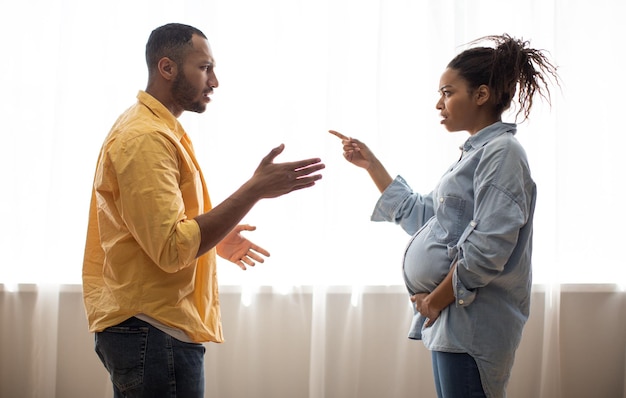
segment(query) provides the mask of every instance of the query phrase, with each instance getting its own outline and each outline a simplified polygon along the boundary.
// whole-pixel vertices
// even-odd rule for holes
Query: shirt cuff
[[[396,218],[395,215],[398,208],[405,199],[411,195],[411,189],[403,178],[399,174],[384,191],[376,203],[373,213],[371,216],[371,221],[382,221],[395,222]]]
[[[201,241],[201,236],[199,224],[193,219],[188,220],[182,221],[177,224],[177,238],[178,264],[179,270],[185,268],[190,265],[195,264],[195,262]]]
[[[464,266],[460,263],[464,260],[458,260],[456,268],[453,275],[453,286],[455,298],[455,302],[457,307],[463,307],[468,306],[474,302],[476,295],[476,291],[471,291],[467,289],[458,276],[458,268]]]

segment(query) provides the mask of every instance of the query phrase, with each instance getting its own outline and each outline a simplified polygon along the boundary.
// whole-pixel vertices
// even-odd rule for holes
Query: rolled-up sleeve
[[[422,195],[415,193],[401,176],[397,176],[385,190],[377,202],[371,217],[371,221],[382,221],[393,222],[400,225],[409,234],[414,234],[429,219],[434,215],[433,204],[431,195]]]
[[[119,193],[115,199],[115,205],[122,221],[141,249],[165,272],[176,272],[194,263],[200,242],[200,233],[198,224],[193,220],[187,218],[185,206],[180,188],[181,182],[179,159],[175,145],[164,136],[159,134],[143,134],[113,145],[108,153],[108,161],[112,164],[107,169],[112,171],[119,187]]]
[[[507,146],[499,147],[495,145],[486,151],[476,171],[475,188],[474,219],[457,244],[458,254],[457,268],[455,272],[454,285],[456,290],[457,304],[470,304],[473,300],[471,296],[473,290],[485,286],[505,271],[506,266],[519,241],[520,230],[527,224],[531,213],[534,191],[534,184],[528,174],[524,159],[515,146]]]

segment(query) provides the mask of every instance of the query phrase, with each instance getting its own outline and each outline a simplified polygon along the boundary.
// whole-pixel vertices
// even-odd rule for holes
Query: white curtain
[[[134,102],[135,93],[146,85],[144,46],[151,29],[166,22],[184,22],[200,28],[209,38],[217,63],[219,86],[205,115],[185,114],[180,118],[194,142],[214,203],[220,202],[248,178],[262,157],[275,145],[287,144],[278,162],[319,155],[327,165],[323,179],[315,188],[261,203],[243,220],[259,228],[249,237],[273,253],[267,263],[244,273],[226,262],[219,265],[220,284],[241,286],[242,307],[253,303],[263,285],[288,296],[302,287],[312,287],[309,397],[324,397],[326,355],[317,348],[329,346],[326,330],[328,287],[349,286],[354,314],[364,310],[360,299],[367,286],[401,286],[400,257],[408,237],[395,226],[368,221],[378,193],[366,174],[343,161],[338,140],[325,132],[332,128],[366,141],[393,174],[402,174],[416,190],[426,192],[432,188],[447,165],[458,156],[458,147],[467,136],[443,132],[434,107],[440,75],[448,61],[472,40],[485,35],[507,33],[530,40],[533,47],[546,49],[559,67],[563,86],[552,90],[552,107],[537,101],[529,121],[520,125],[518,136],[526,147],[539,188],[534,251],[535,281],[544,298],[541,373],[541,397],[560,397],[560,303],[562,283],[626,285],[624,262],[618,251],[626,216],[619,210],[624,168],[621,156],[626,139],[620,118],[625,87],[621,74],[626,6],[623,1],[469,0],[406,1],[398,0],[235,0],[135,1],[0,1],[0,19],[4,72],[0,74],[2,130],[0,217],[5,226],[0,231],[0,280],[6,293],[20,289],[18,284],[46,284],[33,305],[46,311],[31,324],[37,343],[30,354],[42,359],[32,373],[38,387],[49,388],[48,366],[57,359],[55,318],[59,284],[79,284],[91,182],[99,146],[117,115]]]

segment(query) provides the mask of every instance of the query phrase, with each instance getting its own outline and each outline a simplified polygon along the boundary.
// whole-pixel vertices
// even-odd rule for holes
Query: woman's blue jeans
[[[182,342],[176,339],[145,322],[133,317],[117,325],[95,334],[95,350],[111,377],[115,398],[156,397],[199,398],[204,397],[204,361],[205,347],[201,344]]]
[[[469,354],[463,353],[453,353],[436,351],[432,351],[432,361],[437,394],[439,398],[482,398],[486,397],[481,384],[481,380],[478,368],[474,359]]]

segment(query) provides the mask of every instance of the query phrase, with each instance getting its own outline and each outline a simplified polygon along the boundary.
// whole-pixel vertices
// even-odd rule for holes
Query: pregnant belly
[[[445,277],[449,271],[452,260],[448,254],[448,246],[444,243],[438,242],[431,230],[432,220],[413,236],[409,243],[405,252],[403,267],[406,286],[412,294],[424,292],[431,292]]]

